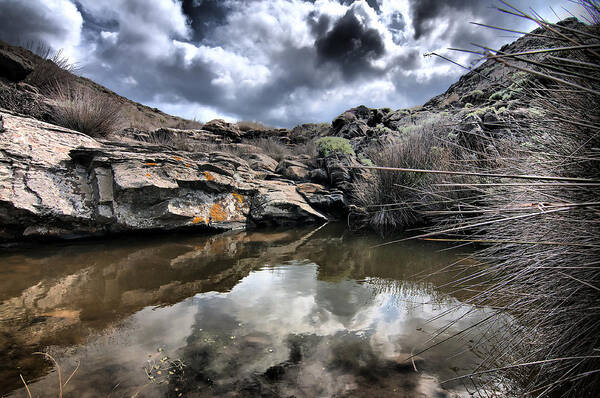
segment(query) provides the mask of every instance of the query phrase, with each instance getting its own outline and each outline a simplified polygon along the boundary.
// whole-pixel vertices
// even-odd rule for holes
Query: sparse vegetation
[[[26,78],[26,82],[37,88],[44,94],[52,94],[57,86],[68,86],[72,85],[75,79],[74,74],[80,69],[77,65],[73,63],[59,50],[53,54],[50,48],[41,44],[34,48],[34,52],[39,56],[33,70]]]
[[[235,124],[240,130],[245,132],[250,131],[262,131],[273,130],[274,128],[264,125],[264,124],[257,121],[239,121]]]

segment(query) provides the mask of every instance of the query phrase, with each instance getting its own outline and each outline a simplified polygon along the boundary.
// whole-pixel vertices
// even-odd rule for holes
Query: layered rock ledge
[[[293,182],[282,178],[265,178],[264,168],[273,168],[272,161],[251,157],[247,160],[222,152],[177,152],[140,142],[119,142],[96,140],[83,134],[5,111],[0,111],[3,126],[0,130],[0,241],[16,241],[31,238],[76,238],[130,232],[184,229],[219,231],[265,225],[285,225],[326,222],[327,217],[312,207]]]

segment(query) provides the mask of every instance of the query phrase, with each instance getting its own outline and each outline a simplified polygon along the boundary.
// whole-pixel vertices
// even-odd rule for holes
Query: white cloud
[[[49,45],[55,50],[62,49],[63,54],[71,58],[76,58],[78,53],[77,48],[81,40],[81,30],[83,23],[83,18],[73,3],[68,0],[0,0],[0,38],[16,44],[23,44],[29,41],[42,41]]]
[[[118,24],[118,44],[127,48],[133,53],[142,53],[152,59],[168,57],[171,53],[173,36],[188,38],[190,34],[187,20],[181,9],[181,3],[175,0],[155,0],[151,1],[141,0],[80,0],[81,6],[89,13],[99,20],[108,22],[115,20]]]

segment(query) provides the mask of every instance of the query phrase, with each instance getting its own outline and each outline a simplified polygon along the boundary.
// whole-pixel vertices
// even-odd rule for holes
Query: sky
[[[0,0],[0,39],[13,44],[43,42],[66,55],[81,67],[81,74],[130,99],[175,115],[204,122],[216,118],[259,121],[272,126],[287,127],[309,122],[329,122],[345,110],[357,106],[401,108],[415,106],[444,91],[464,73],[464,69],[433,56],[425,57],[430,52],[443,54],[465,65],[474,61],[468,54],[450,51],[448,47],[469,48],[474,43],[496,48],[515,39],[517,35],[475,26],[470,21],[528,31],[535,28],[532,22],[496,11],[495,7],[503,5],[495,0]],[[569,0],[512,0],[511,5],[524,10],[532,8],[552,22],[569,16],[565,7],[576,14],[581,11]]]

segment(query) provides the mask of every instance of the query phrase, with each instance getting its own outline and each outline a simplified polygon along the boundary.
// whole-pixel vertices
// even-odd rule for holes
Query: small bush
[[[55,86],[50,97],[55,101],[56,105],[52,117],[54,122],[61,126],[78,131],[93,137],[105,137],[110,133],[118,129],[121,122],[121,105],[107,97],[79,86],[72,88],[68,86]]]
[[[203,123],[195,119],[191,120],[183,119],[174,124],[174,128],[184,130],[198,130],[202,129],[203,125]]]
[[[340,137],[324,137],[317,140],[317,148],[320,155],[328,156],[333,153],[338,153],[346,155],[354,155],[354,151],[351,146],[349,141],[347,139]]]

